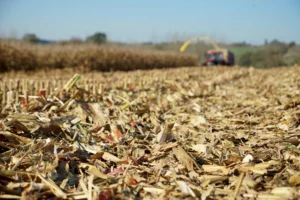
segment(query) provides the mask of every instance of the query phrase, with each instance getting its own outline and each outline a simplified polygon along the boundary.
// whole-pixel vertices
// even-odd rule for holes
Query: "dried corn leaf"
[[[189,195],[193,197],[196,197],[195,193],[193,191],[188,185],[186,182],[182,181],[178,181],[175,183],[177,183],[182,193],[182,194],[187,195]]]
[[[93,175],[102,179],[107,179],[111,177],[107,175],[105,174],[104,174],[98,170],[95,166],[85,163],[80,163],[79,168],[87,169],[88,173]]]
[[[177,146],[179,147],[173,149],[173,152],[176,157],[180,163],[184,166],[189,170],[193,170],[194,162],[194,161],[186,152],[181,146]]]
[[[47,185],[52,192],[58,197],[61,198],[66,198],[67,196],[54,182],[50,179],[48,179],[48,180],[43,177],[40,175],[37,176],[42,180],[42,182],[46,185]]]
[[[172,127],[173,129],[174,124],[173,123],[171,124],[166,124],[165,126],[157,136],[157,140],[159,144],[161,144],[165,142],[166,142],[167,139],[171,133]]]
[[[229,169],[224,166],[212,165],[202,165],[203,170],[206,172],[221,174],[226,175],[229,173]]]
[[[154,195],[159,195],[163,193],[164,191],[164,189],[154,188],[148,187],[144,187],[143,190],[150,193]]]

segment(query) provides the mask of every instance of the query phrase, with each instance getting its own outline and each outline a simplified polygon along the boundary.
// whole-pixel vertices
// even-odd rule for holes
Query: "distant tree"
[[[243,53],[240,57],[238,61],[238,64],[241,66],[249,66],[253,64],[252,57],[253,57],[253,53],[251,52],[247,52]]]
[[[83,42],[81,38],[77,37],[72,37],[69,41],[69,43],[74,44],[81,44]]]
[[[153,42],[149,41],[150,42],[142,42],[142,45],[153,45]]]
[[[25,34],[23,37],[23,41],[31,43],[35,43],[39,42],[39,39],[35,34],[29,33]]]
[[[300,45],[296,45],[289,49],[289,50],[284,56],[284,62],[288,65],[293,65],[297,63],[300,64]]]
[[[251,46],[251,44],[249,44],[244,41],[242,42],[240,42],[232,43],[232,46],[240,47],[244,47]]]
[[[89,35],[86,39],[86,42],[89,42],[97,44],[101,44],[106,42],[107,41],[107,37],[105,33],[99,32],[98,32],[94,34],[90,36]]]
[[[264,47],[257,51],[253,52],[246,52],[242,54],[239,58],[238,63],[241,66],[249,66],[251,65],[258,68],[263,68],[274,67],[285,66],[286,64],[283,59],[285,54],[287,50],[286,45],[280,44],[275,44],[273,43],[272,45],[268,44],[270,45]]]
[[[285,45],[285,43],[280,41],[276,39],[272,40],[269,44],[270,45],[276,46],[277,45]]]
[[[293,41],[289,43],[289,47],[294,47],[296,44],[297,43]]]

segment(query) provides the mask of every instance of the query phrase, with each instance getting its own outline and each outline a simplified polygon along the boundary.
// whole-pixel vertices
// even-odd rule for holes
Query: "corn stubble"
[[[14,78],[21,77],[25,80],[15,80],[10,74],[3,75],[2,80],[1,93],[8,95],[2,105],[0,136],[0,199],[41,199],[58,198],[81,199],[260,199],[300,199],[300,134],[300,114],[299,110],[300,102],[300,67],[296,67],[261,70],[222,67],[214,68],[193,67],[158,70],[147,70],[127,72],[73,74],[59,74],[65,78],[57,79],[56,72],[47,72],[47,78],[32,75],[26,79],[26,74],[16,73]]]

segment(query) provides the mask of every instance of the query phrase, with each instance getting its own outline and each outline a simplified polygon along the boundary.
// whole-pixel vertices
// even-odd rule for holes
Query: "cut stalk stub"
[[[75,74],[72,78],[68,80],[68,81],[64,86],[64,87],[59,90],[55,95],[56,96],[57,96],[63,91],[68,92],[75,84],[80,78],[80,74]]]

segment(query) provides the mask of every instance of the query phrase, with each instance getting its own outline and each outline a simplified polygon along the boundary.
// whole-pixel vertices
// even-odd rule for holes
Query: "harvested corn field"
[[[81,45],[58,45],[60,44],[46,45],[30,44],[19,42],[14,43],[10,42],[0,41],[0,72],[4,72],[14,70],[20,70],[33,71],[43,69],[61,69],[69,67],[82,67],[86,70],[107,71],[113,71],[115,70],[124,71],[140,69],[166,68],[188,66],[194,66],[198,64],[198,61],[196,56],[171,52],[163,52],[147,51],[138,49],[118,48],[113,48],[102,46],[89,44]]]
[[[59,74],[55,71],[28,76],[21,74],[4,74],[1,80],[1,96],[2,104],[0,142],[0,199],[53,199],[57,198],[80,199],[250,199],[300,199],[300,177],[300,66],[266,70],[220,67],[205,68],[197,67],[126,72],[73,74],[69,73]]]

